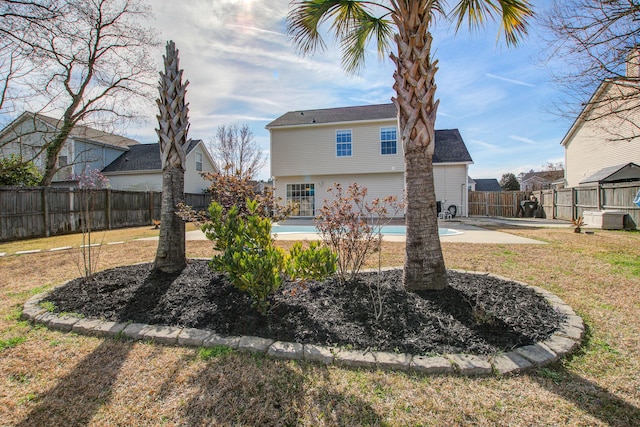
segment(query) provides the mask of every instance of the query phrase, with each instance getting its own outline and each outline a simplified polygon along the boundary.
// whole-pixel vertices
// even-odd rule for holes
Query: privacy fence
[[[92,229],[100,230],[150,225],[153,219],[160,219],[162,192],[143,192],[121,191],[108,189],[91,191],[91,197],[87,197],[87,193],[77,189],[45,188],[0,188],[0,241],[16,240],[25,238],[44,237],[82,231],[82,222],[87,215],[86,208],[88,207],[92,221]],[[185,194],[185,203],[199,210],[206,209],[212,200],[209,194]]]
[[[624,219],[625,228],[634,229],[640,228],[640,208],[632,202],[640,188],[640,183],[636,182],[629,183],[602,184],[596,187],[578,187],[555,190],[546,190],[530,192],[513,191],[505,192],[469,192],[469,215],[516,217],[521,201],[527,199],[532,194],[537,198],[542,208],[541,213],[543,217],[556,219],[571,220],[584,215],[584,211],[613,210],[626,212]]]

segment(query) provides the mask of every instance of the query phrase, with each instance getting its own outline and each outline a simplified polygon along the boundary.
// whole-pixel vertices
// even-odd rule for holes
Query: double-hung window
[[[352,135],[351,130],[336,130],[336,153],[337,157],[344,157],[352,155]]]
[[[383,155],[389,155],[397,153],[397,131],[396,127],[385,127],[380,129],[381,153]]]
[[[195,167],[196,171],[201,172],[202,172],[203,168],[203,157],[202,153],[198,152],[196,152],[195,155]]]

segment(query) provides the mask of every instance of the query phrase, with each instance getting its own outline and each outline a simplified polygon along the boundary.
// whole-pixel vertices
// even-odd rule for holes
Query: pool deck
[[[440,242],[491,244],[545,244],[545,242],[522,237],[507,233],[483,228],[475,224],[505,224],[511,226],[538,227],[569,227],[569,222],[534,219],[509,219],[477,217],[456,219],[451,221],[444,220],[439,222],[439,227],[458,230],[463,233],[456,235],[440,236]],[[281,233],[276,235],[276,240],[320,240],[318,233]],[[206,240],[205,234],[198,230],[186,232],[186,240]],[[393,242],[405,242],[405,235],[385,235],[382,240]],[[286,224],[297,225],[313,225],[312,220],[303,220],[289,219]]]

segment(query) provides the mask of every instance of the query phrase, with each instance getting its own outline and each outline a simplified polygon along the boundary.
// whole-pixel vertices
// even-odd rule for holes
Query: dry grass
[[[0,412],[0,425],[36,426],[41,425],[421,425],[614,425],[623,426],[640,425],[640,271],[640,233],[598,232],[594,235],[576,234],[570,229],[512,229],[504,231],[547,241],[548,245],[503,245],[443,244],[448,267],[492,272],[552,290],[584,317],[590,331],[584,348],[573,357],[549,367],[518,376],[477,378],[426,376],[410,373],[344,368],[268,359],[253,355],[234,353],[210,357],[196,349],[87,337],[51,331],[18,320],[21,305],[32,294],[79,275],[70,253],[48,253],[0,258]],[[128,241],[121,245],[101,247],[100,268],[153,260],[156,242]],[[403,245],[386,243],[383,249],[384,265],[401,265]],[[189,242],[187,248],[190,257],[210,256],[210,242]]]

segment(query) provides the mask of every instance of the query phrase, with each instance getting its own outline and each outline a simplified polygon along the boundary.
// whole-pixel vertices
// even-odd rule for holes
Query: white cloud
[[[521,81],[504,77],[489,73],[484,74],[490,78],[491,78],[511,83],[518,85],[530,87],[535,87],[536,85]]]
[[[532,140],[528,138],[516,135],[509,135],[509,138],[516,141],[525,143],[526,144],[535,145],[537,144],[536,141]]]

